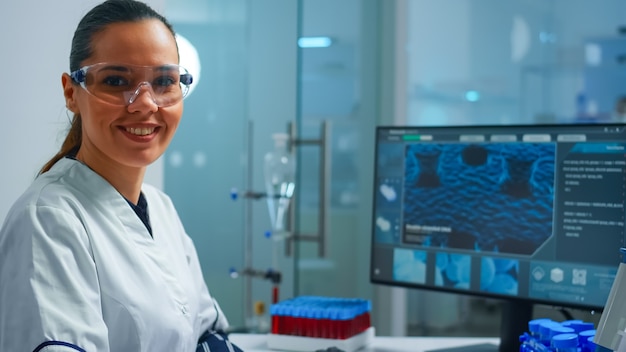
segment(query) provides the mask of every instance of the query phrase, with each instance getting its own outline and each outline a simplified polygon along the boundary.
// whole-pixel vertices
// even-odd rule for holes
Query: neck
[[[81,148],[76,155],[76,159],[82,162],[107,181],[123,196],[128,200],[134,204],[138,203],[140,193],[145,173],[146,167],[134,167],[120,164],[107,157],[100,157],[92,155],[86,155]]]

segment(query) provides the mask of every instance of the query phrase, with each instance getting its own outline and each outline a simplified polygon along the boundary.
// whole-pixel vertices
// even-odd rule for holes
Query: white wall
[[[100,1],[92,0],[63,0],[59,1],[7,0],[0,2],[0,42],[2,46],[0,65],[3,69],[3,83],[0,87],[0,105],[3,109],[2,124],[0,128],[0,164],[3,171],[0,174],[0,223],[4,219],[11,205],[32,181],[38,170],[58,149],[65,135],[66,129],[69,125],[61,89],[61,73],[68,70],[70,45],[74,30],[83,14]],[[162,174],[159,162],[148,172],[147,181],[161,187]],[[164,8],[164,0],[147,0],[158,11]]]

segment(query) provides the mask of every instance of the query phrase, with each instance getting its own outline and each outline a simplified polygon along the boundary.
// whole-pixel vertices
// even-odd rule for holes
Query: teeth
[[[154,132],[155,128],[154,127],[152,128],[126,128],[126,131],[132,134],[141,136],[148,135]]]

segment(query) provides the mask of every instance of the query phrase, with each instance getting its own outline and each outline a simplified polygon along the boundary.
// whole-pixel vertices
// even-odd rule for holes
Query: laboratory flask
[[[274,142],[274,149],[266,154],[264,160],[265,188],[266,186],[267,202],[271,224],[273,232],[280,233],[286,231],[286,219],[290,202],[294,192],[295,184],[295,161],[293,156],[288,149],[289,136],[284,133],[277,133],[272,135]]]

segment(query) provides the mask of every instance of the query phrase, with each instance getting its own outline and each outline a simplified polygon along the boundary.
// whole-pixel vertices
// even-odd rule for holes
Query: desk
[[[482,344],[487,343],[493,344],[497,346],[499,342],[499,338],[469,338],[447,337],[390,337],[376,336],[369,346],[358,351],[363,352],[424,352],[440,349]],[[241,348],[246,352],[266,352],[270,351],[267,347],[266,336],[261,334],[236,334],[234,333],[229,335],[229,339]]]

